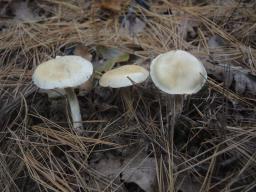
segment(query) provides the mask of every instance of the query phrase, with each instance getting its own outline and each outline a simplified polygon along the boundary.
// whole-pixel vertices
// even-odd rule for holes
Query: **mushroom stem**
[[[80,132],[82,131],[82,128],[83,126],[81,122],[82,120],[80,110],[79,103],[76,95],[73,88],[65,88],[65,90],[69,104],[70,109],[71,113],[71,115],[73,123],[74,130]]]
[[[134,108],[133,107],[133,99],[131,95],[132,90],[131,87],[124,87],[120,88],[120,94],[123,101],[124,105],[127,115],[129,118],[133,117]]]
[[[170,144],[173,145],[174,128],[176,123],[176,118],[182,113],[184,102],[184,95],[181,95],[175,94],[173,95],[168,95],[167,106],[168,117],[167,124],[168,133],[168,137],[170,140]]]

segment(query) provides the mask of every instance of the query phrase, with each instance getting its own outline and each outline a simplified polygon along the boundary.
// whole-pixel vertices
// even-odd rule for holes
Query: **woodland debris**
[[[123,6],[128,3],[129,3],[129,1],[123,0],[101,0],[99,1],[97,6],[101,8],[101,9],[105,9],[110,11],[115,12],[117,13],[121,11]]]
[[[251,94],[256,95],[256,76],[252,74],[250,70],[243,68],[240,66],[235,66],[229,63],[224,64],[222,63],[212,64],[212,63],[208,61],[204,62],[208,73],[211,74],[217,79],[224,82],[224,86],[229,89],[234,83],[234,86],[235,92],[241,95],[247,92]],[[226,51],[222,48],[225,44],[224,40],[220,37],[215,35],[215,36],[210,37],[208,41],[208,45],[211,51],[210,52],[213,58],[211,60],[215,60],[214,53],[213,49],[219,49],[223,50],[224,53]]]
[[[124,33],[129,35],[131,36],[135,36],[144,31],[145,26],[146,26],[145,22],[140,19],[140,18],[136,16],[136,14],[131,7],[130,9],[129,7],[128,13],[129,14],[125,15],[122,21],[121,26],[120,33]]]
[[[146,192],[152,192],[156,184],[156,166],[155,159],[144,156],[146,155],[139,154],[123,158],[122,157],[114,156],[109,153],[104,156],[101,155],[97,161],[91,160],[91,166],[105,177],[118,183],[135,183],[142,189]]]

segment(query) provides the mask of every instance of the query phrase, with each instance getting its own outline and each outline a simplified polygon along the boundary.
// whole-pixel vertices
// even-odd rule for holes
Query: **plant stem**
[[[65,90],[69,104],[73,125],[74,130],[80,132],[82,131],[82,128],[83,126],[81,122],[82,120],[80,110],[79,103],[76,95],[73,88],[65,88]]]

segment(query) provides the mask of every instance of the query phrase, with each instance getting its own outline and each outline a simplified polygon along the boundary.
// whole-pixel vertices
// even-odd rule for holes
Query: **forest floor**
[[[256,2],[252,0],[169,0],[87,0],[38,0],[0,0],[0,7],[0,192],[33,192],[38,191],[71,192],[95,191],[136,192],[209,192],[256,192],[256,33]],[[170,97],[156,88],[149,77],[146,82],[129,87],[129,96],[122,95],[120,90],[100,87],[98,81],[101,75],[112,68],[128,64],[137,64],[148,69],[153,58],[162,53],[177,49],[181,49],[190,52],[202,61],[208,73],[208,78],[204,87],[198,93],[186,96],[181,113],[176,116],[175,124],[169,124],[170,114]],[[67,102],[65,96],[50,99],[47,92],[36,87],[33,83],[31,77],[37,65],[52,58],[65,55],[79,55],[91,61],[94,67],[94,74],[90,81],[76,89],[81,109],[84,131],[82,135],[76,134],[72,129]],[[169,135],[170,129],[173,134]]]

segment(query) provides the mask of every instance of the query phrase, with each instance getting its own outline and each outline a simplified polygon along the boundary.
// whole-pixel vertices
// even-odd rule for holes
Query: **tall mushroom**
[[[79,56],[61,56],[43,63],[38,66],[34,72],[32,79],[34,83],[40,88],[45,89],[56,89],[54,88],[64,89],[68,100],[74,129],[80,132],[82,127],[80,109],[77,97],[74,91],[74,87],[78,86],[85,82],[89,79],[93,72],[93,67],[91,63],[87,60]]]
[[[207,77],[207,73],[203,65],[196,57],[186,51],[180,50],[169,51],[169,52],[158,55],[151,63],[150,68],[150,75],[154,84],[162,91],[171,95],[170,101],[172,104],[171,108],[172,112],[172,126],[174,126],[175,118],[176,115],[175,108],[176,103],[174,102],[180,98],[181,102],[180,105],[183,106],[183,95],[187,95],[196,93],[202,88],[206,81]]]
[[[120,67],[119,67],[106,72],[102,76],[99,81],[100,86],[104,87],[119,88],[121,89],[121,92],[122,96],[127,97],[130,99],[130,92],[126,89],[123,88],[131,86],[134,84],[141,83],[145,81],[149,75],[149,72],[145,69],[144,68],[137,65],[125,65]]]

